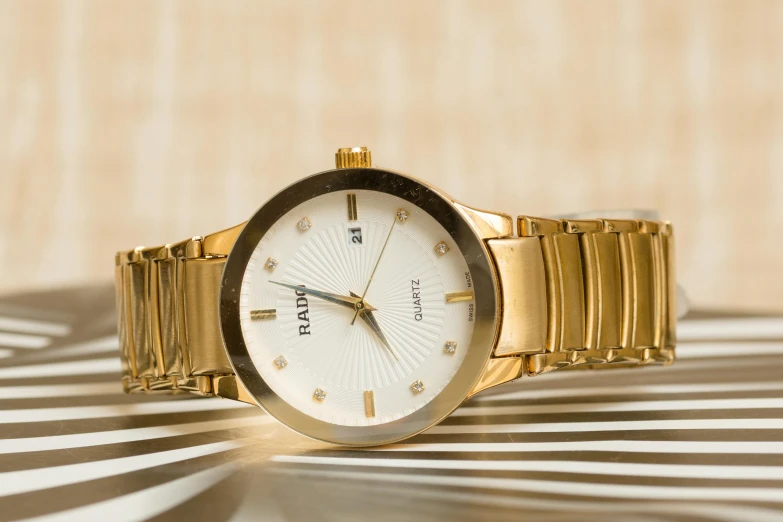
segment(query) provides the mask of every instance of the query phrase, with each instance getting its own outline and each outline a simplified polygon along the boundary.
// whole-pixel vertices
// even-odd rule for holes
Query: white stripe
[[[0,330],[15,332],[52,336],[68,336],[71,332],[71,327],[67,324],[36,320],[23,319],[4,316],[0,316]]]
[[[687,441],[658,440],[652,441],[619,440],[602,440],[598,441],[576,441],[516,443],[512,442],[494,443],[462,443],[397,444],[373,449],[371,451],[399,452],[416,451],[427,452],[583,452],[650,453],[697,454],[783,454],[783,442],[775,441]]]
[[[605,498],[674,500],[703,500],[783,502],[780,489],[776,488],[719,488],[629,485],[619,484],[598,484],[539,480],[449,476],[413,474],[396,474],[336,471],[311,471],[307,470],[306,474],[339,480],[348,479],[363,481],[395,482],[409,485],[424,484],[451,487],[490,488],[511,491],[528,491],[548,495],[554,492],[562,492],[571,495]],[[303,475],[305,470],[291,470],[290,474]]]
[[[259,414],[258,416],[170,425],[78,434],[0,440],[0,454],[7,454],[77,448],[155,439],[222,430],[274,423],[274,419],[268,416]]]
[[[253,439],[241,439],[232,441],[225,441],[178,449],[120,458],[60,466],[0,473],[0,496],[7,496],[84,482],[123,474],[223,452],[242,447],[250,443]]]
[[[98,395],[111,395],[124,394],[122,386],[119,380],[116,382],[52,385],[28,386],[8,386],[0,387],[0,400],[9,399],[42,398],[87,396]],[[0,403],[0,409],[2,409],[2,403]]]
[[[121,371],[121,366],[119,357],[114,357],[110,358],[98,359],[83,361],[79,361],[0,368],[0,379],[29,378],[59,376],[67,376],[97,374],[116,373],[119,381],[119,375]]]
[[[0,345],[15,348],[38,349],[43,348],[49,345],[51,341],[49,337],[37,335],[14,333],[0,332]]]
[[[235,471],[235,465],[231,463],[208,469],[145,489],[89,505],[24,520],[28,522],[60,522],[109,520],[113,522],[136,522],[150,519],[183,504],[226,478]]]
[[[756,317],[752,318],[725,318],[690,320],[680,321],[677,326],[677,337],[679,342],[695,340],[716,339],[722,340],[737,339],[778,339],[783,338],[783,318],[773,317],[761,318]]]
[[[154,414],[190,412],[245,408],[254,407],[240,401],[223,400],[215,398],[202,398],[161,402],[115,405],[75,407],[8,410],[0,411],[0,424],[5,424],[31,422],[44,422],[94,418],[117,417]]]
[[[783,467],[763,466],[731,466],[660,464],[638,463],[565,461],[485,460],[437,460],[415,459],[386,459],[281,455],[272,456],[271,460],[279,462],[324,465],[395,468],[498,471],[545,472],[611,475],[622,476],[681,478],[700,479],[783,480]]]
[[[577,398],[607,396],[620,397],[634,395],[646,395],[650,396],[672,394],[709,393],[759,391],[768,391],[783,390],[783,380],[779,382],[721,383],[678,384],[656,384],[633,386],[616,386],[562,388],[546,389],[525,389],[525,384],[531,385],[529,381],[516,384],[517,391],[476,396],[471,402],[525,400],[555,398]]]
[[[693,342],[681,345],[677,347],[676,355],[677,359],[683,360],[688,359],[699,359],[719,357],[734,357],[738,358],[753,355],[774,355],[783,354],[783,343],[764,341],[766,342],[743,343],[717,343]]]
[[[92,339],[88,341],[77,343],[71,345],[58,347],[54,349],[41,352],[26,353],[20,356],[18,360],[26,362],[43,359],[50,360],[63,357],[107,353],[112,353],[119,357],[119,346],[116,334],[102,338]]]
[[[13,350],[9,349],[0,348],[0,358],[7,358],[13,356],[15,352]]]
[[[597,422],[516,424],[498,425],[439,425],[426,430],[426,434],[500,433],[590,432],[601,431],[612,431],[679,430],[720,430],[735,429],[750,430],[783,429],[783,419],[704,419],[700,420],[670,420]]]
[[[783,408],[783,398],[759,398],[755,399],[724,399],[647,401],[551,404],[511,406],[462,407],[451,415],[457,417],[470,416],[519,415],[527,414],[620,412],[649,411],[682,411],[768,409]]]

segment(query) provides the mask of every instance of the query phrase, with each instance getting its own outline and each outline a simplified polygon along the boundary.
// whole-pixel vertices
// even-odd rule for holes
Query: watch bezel
[[[480,378],[489,359],[496,339],[499,296],[497,277],[487,246],[469,221],[459,210],[452,199],[429,185],[403,174],[374,168],[328,170],[302,179],[287,187],[274,196],[251,217],[239,235],[227,259],[221,284],[219,310],[222,335],[228,356],[235,373],[261,408],[288,427],[311,438],[331,443],[355,446],[379,445],[395,442],[419,433],[436,424],[453,412],[464,400]],[[447,386],[426,405],[410,415],[388,423],[366,426],[348,426],[333,424],[313,418],[285,402],[265,382],[249,355],[240,324],[239,299],[244,273],[253,251],[270,228],[291,209],[308,200],[320,195],[343,190],[370,190],[397,196],[417,206],[432,216],[445,228],[461,251],[470,270],[474,291],[474,328],[473,337],[462,365]]]

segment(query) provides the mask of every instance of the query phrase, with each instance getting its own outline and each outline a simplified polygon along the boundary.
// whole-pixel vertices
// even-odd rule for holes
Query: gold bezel
[[[220,318],[223,340],[235,373],[258,404],[269,414],[290,428],[306,436],[326,442],[356,446],[379,445],[395,442],[419,433],[436,424],[451,413],[463,402],[480,378],[489,359],[496,338],[499,297],[497,278],[487,247],[471,224],[455,206],[452,199],[429,186],[405,175],[381,169],[357,168],[326,171],[303,179],[282,190],[259,209],[248,222],[238,237],[228,257],[223,276],[220,299]],[[239,298],[243,276],[252,253],[261,239],[274,224],[294,207],[317,196],[343,190],[371,190],[397,196],[417,206],[435,218],[448,232],[464,256],[470,270],[474,291],[474,334],[464,361],[450,383],[429,403],[410,415],[392,422],[369,426],[345,426],[328,423],[309,416],[285,402],[267,385],[255,367],[246,347],[240,324]]]

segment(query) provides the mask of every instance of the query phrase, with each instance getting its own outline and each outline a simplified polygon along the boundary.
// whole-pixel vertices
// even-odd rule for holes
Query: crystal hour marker
[[[288,363],[284,356],[280,355],[273,361],[276,367],[280,370],[284,368],[288,365]]]
[[[436,253],[441,256],[445,255],[449,250],[449,248],[445,242],[443,241],[442,241],[437,244],[436,244],[434,248]]]
[[[421,380],[417,380],[412,383],[410,387],[413,392],[417,394],[422,392],[426,388]]]
[[[455,353],[457,347],[457,343],[454,341],[449,340],[451,341],[447,341],[444,345],[444,353],[448,354],[452,354]]]
[[[397,220],[403,223],[409,218],[409,214],[406,210],[402,209],[399,209],[396,214],[396,216]]]
[[[269,257],[265,263],[264,266],[267,270],[271,272],[275,270],[279,264],[279,262],[275,259],[271,257]]]
[[[250,310],[250,318],[253,320],[261,320],[272,319],[276,318],[276,309],[263,309],[259,310]]]
[[[318,402],[323,402],[326,397],[326,391],[323,390],[317,387],[313,394],[313,399]]]
[[[348,216],[348,220],[353,221],[358,220],[358,212],[356,194],[348,194],[347,196]]]
[[[302,231],[304,232],[308,230],[312,227],[312,224],[308,217],[304,217],[297,223],[297,227]]]
[[[364,396],[365,412],[367,417],[375,417],[374,390],[369,390],[364,392]]]

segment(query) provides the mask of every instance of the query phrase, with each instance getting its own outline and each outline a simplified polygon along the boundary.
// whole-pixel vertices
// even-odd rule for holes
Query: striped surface
[[[329,520],[474,520],[518,520],[522,515],[539,520],[783,520],[783,318],[701,312],[682,322],[678,364],[669,368],[555,374],[521,381],[481,394],[435,428],[402,444],[371,450],[346,450],[309,441],[274,423],[256,408],[219,399],[123,395],[118,381],[112,288],[100,287],[0,299],[0,520]]]

